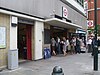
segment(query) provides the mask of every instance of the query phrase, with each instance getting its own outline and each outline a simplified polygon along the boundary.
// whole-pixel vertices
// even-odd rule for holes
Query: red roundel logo
[[[92,27],[93,26],[93,22],[91,21],[89,21],[88,24],[89,27]]]
[[[64,9],[64,15],[67,16],[67,9]]]
[[[69,17],[68,16],[68,12],[67,8],[63,7],[63,13],[62,14],[64,15],[61,15],[65,18]]]

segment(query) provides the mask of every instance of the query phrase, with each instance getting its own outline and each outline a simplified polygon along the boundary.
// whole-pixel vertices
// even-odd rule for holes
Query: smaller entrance
[[[51,35],[50,33],[51,37],[57,38],[55,37],[61,37],[59,38],[66,37],[67,37],[67,30],[69,30],[64,28],[58,27],[51,26],[50,30],[51,28]]]
[[[29,25],[19,24],[18,27],[18,46],[19,52],[18,50],[19,59],[26,59],[31,60],[32,59],[31,48],[31,25]]]

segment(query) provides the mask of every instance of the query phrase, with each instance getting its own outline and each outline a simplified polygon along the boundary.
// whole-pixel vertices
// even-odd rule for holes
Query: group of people
[[[51,49],[52,55],[62,54],[62,52],[65,57],[68,53],[75,54],[79,53],[80,55],[81,51],[81,47],[83,46],[84,48],[85,45],[83,39],[81,39],[78,37],[73,37],[70,39],[63,37],[62,38],[56,37],[57,38],[52,38],[51,41]]]
[[[94,55],[95,45],[97,45],[98,51],[99,53],[100,49],[100,37],[97,38],[97,42],[96,40],[94,36],[95,35],[92,35],[88,37],[87,41],[87,45],[88,53],[92,52],[91,56],[92,55],[93,56]]]

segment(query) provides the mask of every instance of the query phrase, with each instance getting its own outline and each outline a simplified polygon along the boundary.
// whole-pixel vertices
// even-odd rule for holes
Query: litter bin
[[[51,56],[51,52],[49,48],[44,48],[44,59],[50,58]]]
[[[13,49],[15,50],[9,50],[8,53],[8,69],[12,69],[10,70],[18,68],[18,49]]]

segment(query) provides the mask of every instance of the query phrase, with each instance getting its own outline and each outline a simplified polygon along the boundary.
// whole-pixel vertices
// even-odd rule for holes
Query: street
[[[79,54],[69,55],[65,56],[65,57],[61,55],[53,56],[52,57],[48,59],[44,59],[36,61],[28,61],[24,63],[22,63],[20,64],[18,69],[12,70],[7,70],[9,69],[3,70],[1,73],[0,71],[0,75],[51,75],[54,67],[57,66],[58,66],[62,67],[64,74],[65,75],[100,75],[100,64],[99,66],[99,70],[95,72],[94,70],[93,72],[93,58],[90,53],[82,53],[84,54]],[[100,59],[100,55],[99,54],[98,59]],[[100,60],[98,60],[98,63],[100,63]]]

